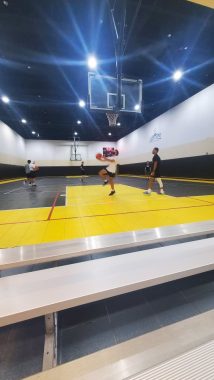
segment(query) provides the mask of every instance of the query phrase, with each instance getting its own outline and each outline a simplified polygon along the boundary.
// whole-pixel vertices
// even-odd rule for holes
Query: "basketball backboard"
[[[110,111],[114,110],[117,104],[117,90],[118,86],[117,79],[111,76],[101,75],[93,72],[88,72],[88,77],[89,107],[91,110]],[[128,112],[141,113],[142,109],[142,79],[131,79],[123,78],[121,84],[121,107],[120,112]]]

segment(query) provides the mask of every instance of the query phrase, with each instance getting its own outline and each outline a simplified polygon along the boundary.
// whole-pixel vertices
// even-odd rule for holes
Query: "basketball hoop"
[[[119,115],[119,113],[111,112],[107,112],[106,115],[108,120],[109,126],[110,127],[115,127],[117,124],[117,119]]]

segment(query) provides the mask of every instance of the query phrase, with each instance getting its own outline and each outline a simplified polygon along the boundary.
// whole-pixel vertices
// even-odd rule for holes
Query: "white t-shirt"
[[[35,164],[31,163],[29,165],[30,171],[34,171],[35,167]]]
[[[118,161],[116,157],[112,158],[114,157],[111,158],[114,159],[114,162],[110,162],[108,166],[107,165],[107,170],[112,173],[116,173],[117,165],[118,165]]]

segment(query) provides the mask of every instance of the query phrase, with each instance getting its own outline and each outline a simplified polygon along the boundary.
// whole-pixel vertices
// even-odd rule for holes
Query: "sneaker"
[[[160,190],[160,193],[158,194],[163,195],[165,194],[164,190]]]
[[[108,185],[108,181],[107,180],[103,182],[103,186],[105,186],[107,183]]]
[[[111,196],[115,194],[115,190],[112,190],[109,194],[109,196]]]
[[[144,192],[144,194],[149,195],[151,194],[151,191],[147,190]]]

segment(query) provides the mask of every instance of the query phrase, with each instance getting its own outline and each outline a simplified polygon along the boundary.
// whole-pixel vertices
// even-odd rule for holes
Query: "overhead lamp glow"
[[[87,61],[89,69],[94,70],[97,68],[97,60],[95,56],[92,55],[88,57],[88,61]]]
[[[111,136],[113,134],[110,132],[109,131],[108,136]]]
[[[77,136],[79,134],[76,132],[74,132],[74,135]]]
[[[37,133],[34,131],[32,131],[32,134],[35,135]]]
[[[79,120],[77,120],[77,124],[80,125],[82,122]]]
[[[79,102],[79,106],[82,108],[86,107],[84,106],[86,105],[84,100],[80,100]]]
[[[183,74],[184,73],[180,70],[176,70],[173,75],[173,79],[174,81],[178,81],[182,78]]]
[[[23,124],[27,124],[27,120],[23,118],[22,117],[21,121]]]
[[[121,123],[119,122],[118,121],[117,126],[121,126]]]
[[[137,103],[134,107],[134,108],[136,111],[140,110],[140,105],[138,104]]]
[[[10,100],[6,95],[4,95],[1,97],[2,103],[3,101],[6,105],[7,104],[11,101]]]

